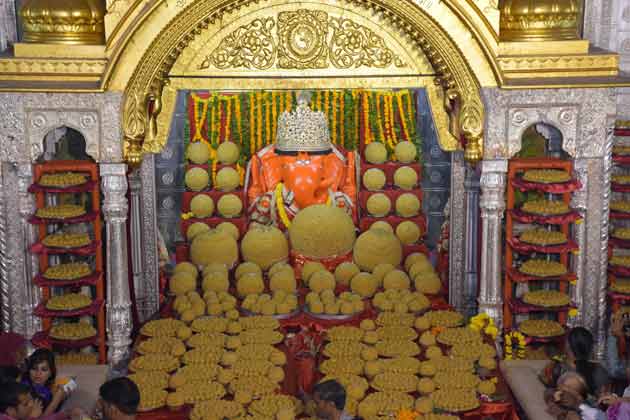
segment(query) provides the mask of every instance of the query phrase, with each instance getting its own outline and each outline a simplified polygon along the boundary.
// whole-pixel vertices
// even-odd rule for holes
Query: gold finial
[[[500,40],[509,42],[514,41],[548,41],[575,40],[579,39],[579,26],[583,8],[583,0],[503,0],[500,4]]]
[[[82,45],[95,45],[104,44],[105,40],[104,20],[105,12],[104,0],[27,0],[21,9],[20,14],[24,31],[24,42],[35,43],[69,44]]]

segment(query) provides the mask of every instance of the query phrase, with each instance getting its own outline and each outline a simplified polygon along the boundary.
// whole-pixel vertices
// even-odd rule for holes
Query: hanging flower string
[[[505,334],[504,341],[505,345],[504,347],[506,360],[519,359],[525,359],[526,340],[523,334],[517,331],[513,331]]]
[[[475,331],[482,332],[489,336],[494,340],[495,340],[498,335],[498,329],[495,324],[493,319],[485,313],[481,313],[471,318],[470,317],[470,322],[469,327]]]

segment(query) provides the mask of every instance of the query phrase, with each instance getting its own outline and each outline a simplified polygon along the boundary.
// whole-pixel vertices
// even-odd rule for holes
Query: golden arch
[[[158,127],[164,128],[169,125],[157,122],[162,109],[164,88],[169,82],[169,73],[179,57],[192,41],[211,25],[227,22],[238,17],[239,11],[255,3],[256,7],[265,8],[265,2],[251,0],[195,1],[174,14],[172,3],[161,0],[142,16],[137,17],[125,36],[115,33],[111,37],[117,43],[111,46],[112,64],[106,75],[104,83],[111,89],[124,89],[123,123],[126,160],[131,164],[139,164],[143,152],[158,152],[164,145],[165,135],[158,136]],[[489,51],[492,40],[488,40],[489,28],[471,24],[470,16],[465,17],[452,0],[437,2],[437,6],[449,8],[441,14],[456,24],[449,33],[425,10],[410,0],[341,0],[347,9],[363,9],[375,14],[386,24],[389,31],[400,34],[422,51],[434,69],[436,83],[439,87],[439,97],[450,116],[450,122],[445,123],[454,139],[463,136],[467,139],[466,158],[471,161],[479,160],[482,154],[482,139],[484,112],[479,90],[482,85],[496,84],[496,66]],[[133,43],[141,44],[150,39],[150,43],[141,56],[125,51]],[[470,51],[464,53],[457,45],[473,44],[478,54],[471,64]],[[161,24],[159,33],[151,35],[151,26]]]

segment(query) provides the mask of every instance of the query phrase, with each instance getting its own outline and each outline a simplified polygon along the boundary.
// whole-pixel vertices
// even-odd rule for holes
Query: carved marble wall
[[[612,132],[616,111],[616,93],[614,89],[571,89],[515,91],[504,91],[494,88],[484,88],[482,93],[487,111],[485,134],[484,158],[481,177],[482,253],[480,307],[500,319],[502,302],[501,287],[495,287],[502,284],[501,246],[502,242],[501,222],[504,212],[504,193],[508,160],[521,149],[521,137],[525,129],[540,122],[552,125],[561,131],[563,138],[563,148],[574,160],[576,172],[584,187],[574,195],[573,205],[584,214],[584,226],[578,225],[576,234],[580,247],[580,253],[575,263],[579,279],[572,293],[576,302],[580,303],[578,323],[587,327],[597,335],[600,346],[597,350],[598,356],[602,356],[605,341],[607,240],[608,236],[608,205],[611,162]]]

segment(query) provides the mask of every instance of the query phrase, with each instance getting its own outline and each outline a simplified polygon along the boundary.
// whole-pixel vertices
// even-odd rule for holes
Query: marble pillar
[[[127,233],[126,225],[128,210],[128,205],[126,195],[128,186],[126,176],[127,166],[123,164],[109,164],[101,163],[100,168],[101,186],[104,197],[102,209],[104,216],[106,231],[105,243],[107,247],[106,271],[107,299],[106,312],[108,355],[108,361],[111,367],[115,368],[126,360],[129,355],[129,349],[132,342],[130,338],[133,326],[128,274]]]
[[[502,295],[503,237],[502,232],[502,223],[506,206],[505,199],[506,176],[508,167],[507,160],[498,159],[496,160],[485,160],[481,161],[482,169],[480,184],[481,193],[479,206],[481,213],[481,228],[482,244],[480,276],[482,280],[479,286],[479,311],[484,312],[492,317],[500,330],[502,326],[502,306],[503,302]]]

